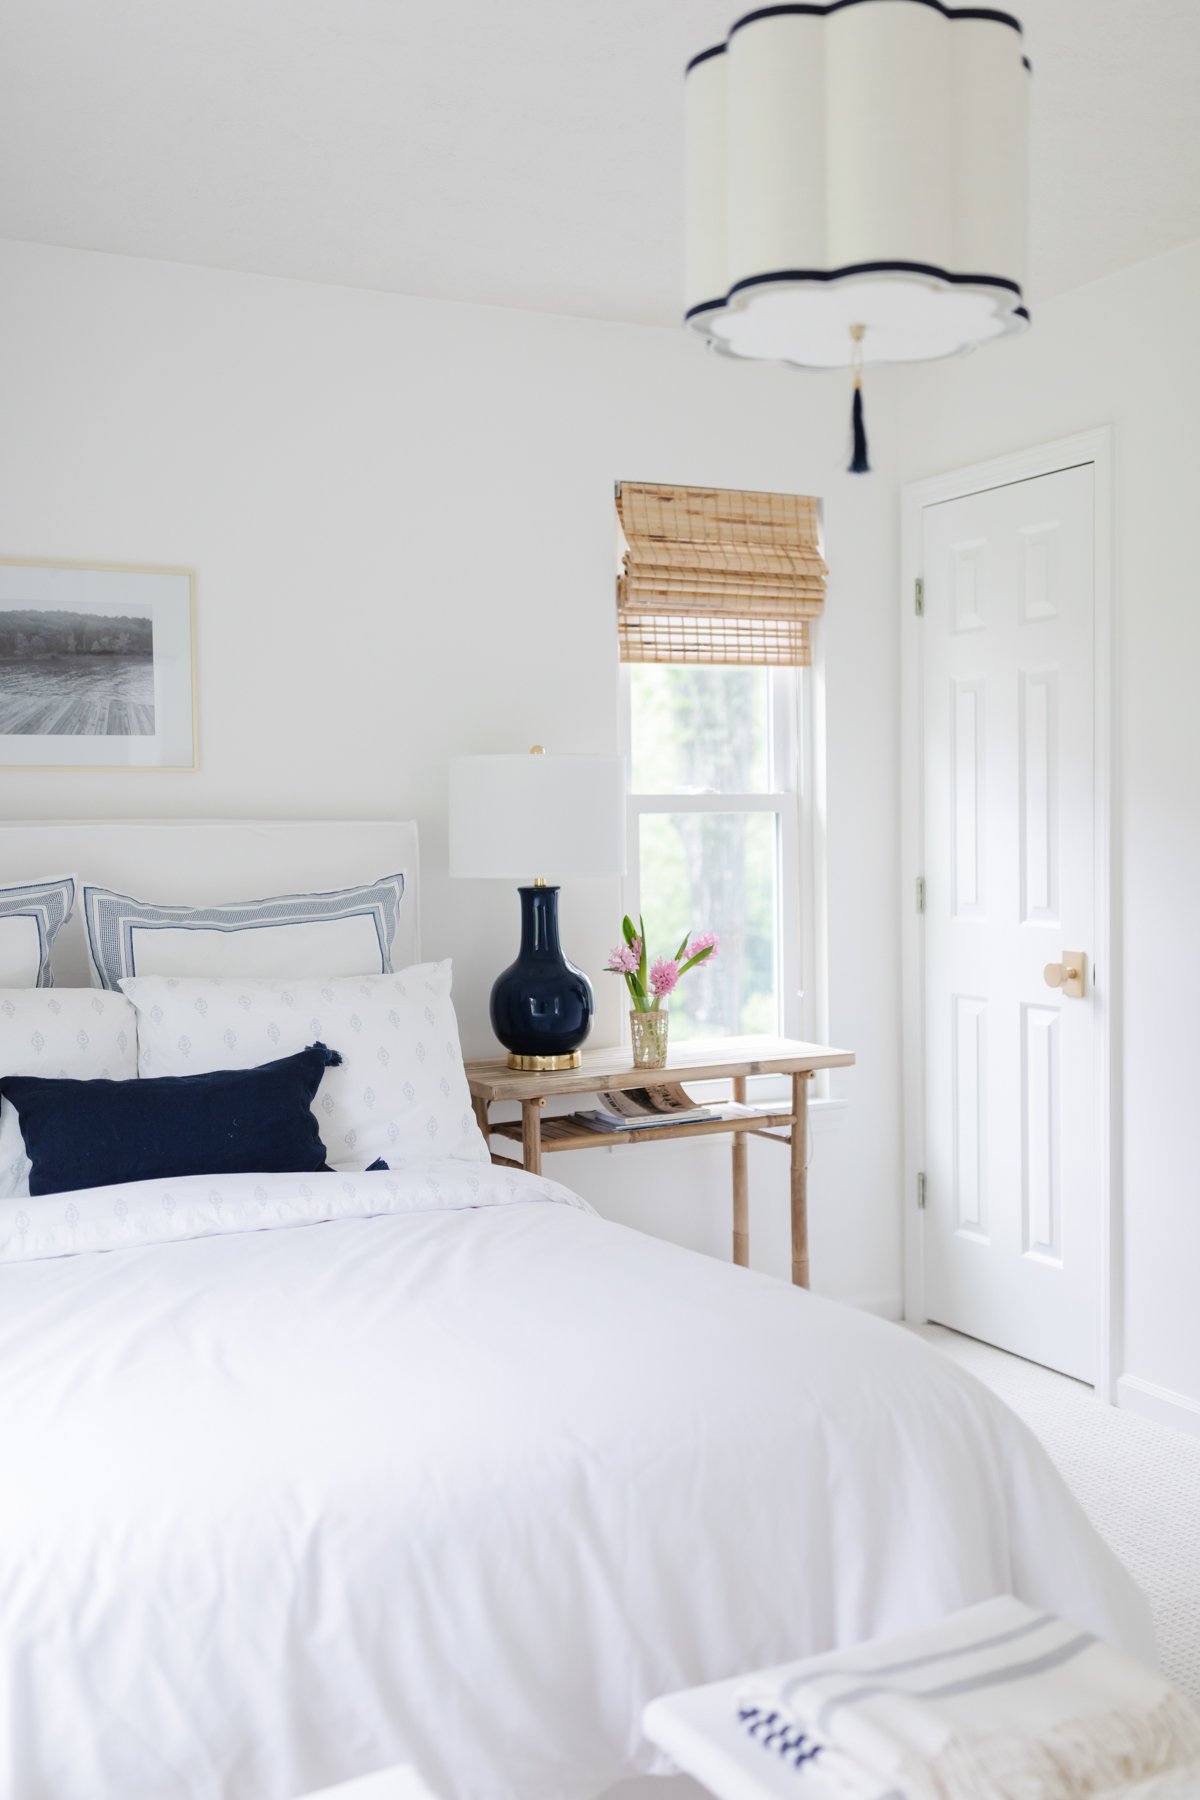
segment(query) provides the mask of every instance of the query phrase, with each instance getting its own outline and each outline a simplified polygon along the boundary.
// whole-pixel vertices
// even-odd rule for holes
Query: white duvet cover
[[[1154,1655],[1146,1607],[1023,1425],[964,1372],[899,1328],[600,1220],[556,1185],[494,1169],[446,1164],[396,1175],[304,1177],[282,1176],[176,1182],[166,1212],[159,1183],[76,1196],[77,1219],[121,1216],[127,1247],[48,1257],[0,1237],[0,1791],[10,1800],[275,1800],[409,1759],[439,1793],[461,1800],[583,1800],[656,1761],[639,1728],[643,1703],[658,1694],[918,1625],[999,1592],[1060,1612],[1144,1659]],[[322,1211],[360,1214],[304,1225]]]

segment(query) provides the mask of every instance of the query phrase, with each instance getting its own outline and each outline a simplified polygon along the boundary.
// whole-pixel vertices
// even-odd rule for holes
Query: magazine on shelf
[[[777,1109],[769,1105],[758,1106],[729,1101],[697,1105],[678,1083],[659,1083],[622,1091],[604,1091],[599,1094],[600,1108],[578,1112],[578,1119],[594,1130],[615,1132],[667,1129],[677,1126],[768,1114]]]

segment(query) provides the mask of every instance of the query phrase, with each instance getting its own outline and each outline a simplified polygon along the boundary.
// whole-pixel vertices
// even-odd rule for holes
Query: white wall
[[[1124,1331],[1122,1401],[1200,1427],[1200,1162],[1196,1147],[1200,973],[1195,948],[1200,902],[1200,564],[1196,549],[1200,502],[1200,363],[1194,339],[1200,312],[1200,245],[1194,245],[1035,308],[1033,328],[1025,337],[987,349],[965,363],[908,372],[902,384],[908,400],[900,461],[902,479],[914,479],[1109,422],[1116,430],[1118,933],[1124,1028],[1117,1094],[1123,1093]]]
[[[875,478],[845,478],[846,381],[723,364],[683,333],[449,305],[30,246],[0,245],[0,550],[8,554],[189,565],[197,569],[201,767],[197,774],[0,773],[0,816],[416,816],[422,832],[424,938],[429,955],[453,954],[467,1050],[487,1048],[486,991],[516,944],[517,898],[505,884],[451,883],[446,876],[445,777],[450,754],[530,745],[587,752],[617,747],[613,494],[614,478],[799,490],[824,497],[832,583],[822,648],[827,663],[830,1035],[861,1058],[835,1085],[851,1104],[815,1127],[811,1201],[816,1286],[897,1309],[900,1283],[895,774],[895,481],[883,387],[874,395]],[[727,1144],[679,1145],[565,1157],[553,1169],[611,1213],[717,1251],[728,1244]],[[785,1154],[753,1144],[754,1261],[787,1271]],[[617,882],[578,884],[563,894],[568,951],[595,972],[615,934]],[[617,1037],[617,983],[600,984],[602,1033]]]

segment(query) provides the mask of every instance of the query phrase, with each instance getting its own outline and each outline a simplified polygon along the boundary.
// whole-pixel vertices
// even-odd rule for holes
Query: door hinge
[[[917,1193],[917,1208],[923,1211],[926,1207],[926,1176],[924,1172],[919,1172],[916,1179]]]
[[[917,617],[924,617],[924,582],[922,577],[916,577],[914,584],[914,595],[915,613]]]
[[[916,910],[918,914],[924,914],[926,909],[926,885],[924,876],[919,876],[916,881]]]

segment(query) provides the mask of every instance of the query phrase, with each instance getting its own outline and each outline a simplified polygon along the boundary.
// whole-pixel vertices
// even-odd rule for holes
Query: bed
[[[660,1768],[640,1729],[642,1706],[654,1696],[932,1620],[999,1592],[1060,1612],[1146,1660],[1154,1657],[1147,1607],[1023,1425],[961,1369],[898,1327],[607,1222],[562,1186],[501,1167],[432,1160],[376,1173],[185,1178],[169,1215],[150,1181],[74,1195],[77,1221],[119,1216],[137,1226],[124,1248],[0,1258],[0,1792],[14,1800],[281,1800],[391,1764],[413,1762],[434,1791],[457,1800],[590,1800],[623,1777]]]

